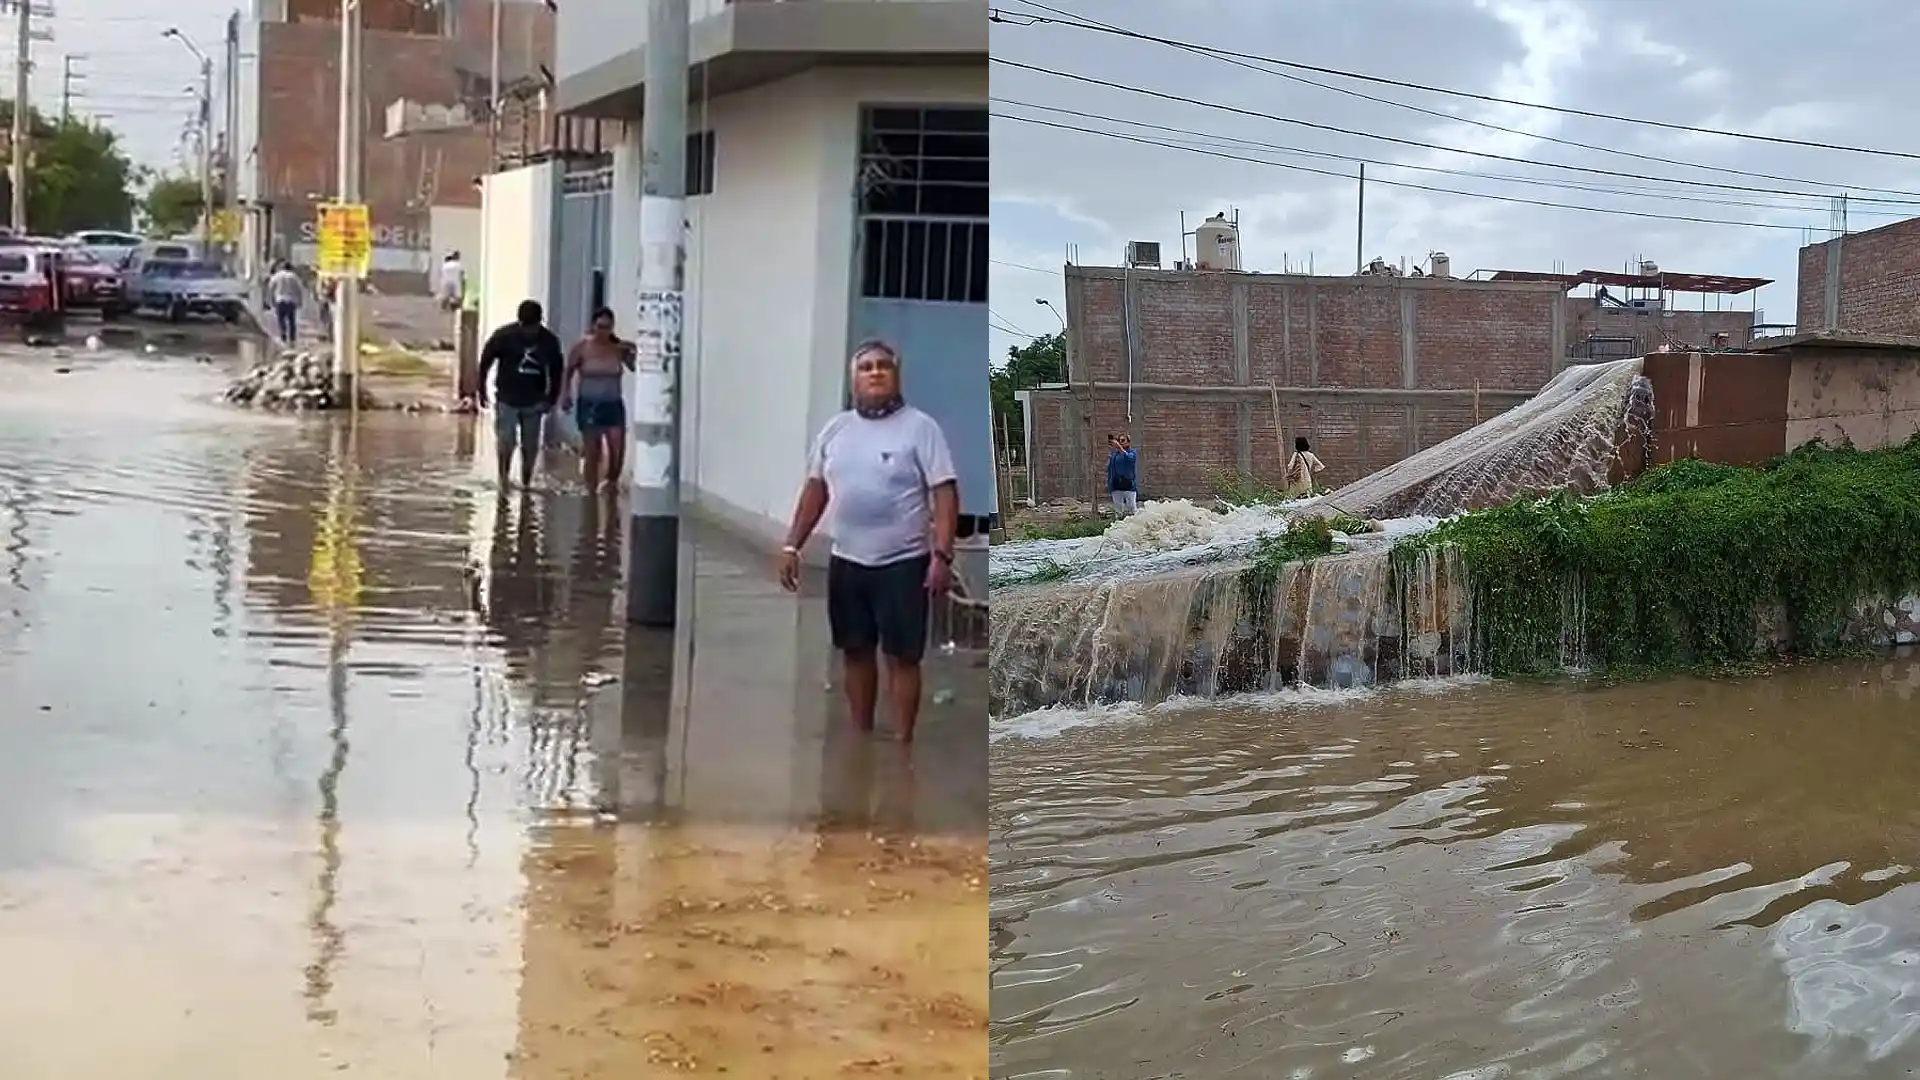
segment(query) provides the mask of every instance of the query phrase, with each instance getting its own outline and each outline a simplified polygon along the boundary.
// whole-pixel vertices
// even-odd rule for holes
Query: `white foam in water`
[[[1169,717],[1195,711],[1280,713],[1345,705],[1384,694],[1399,695],[1435,694],[1490,681],[1483,675],[1455,676],[1406,680],[1380,687],[1334,689],[1300,685],[1282,690],[1217,697],[1175,697],[1150,705],[1128,702],[1077,707],[1058,706],[1034,710],[1014,717],[990,719],[989,743],[1011,740],[1042,741],[1080,729],[1115,726]]]
[[[1158,500],[1144,504],[1137,513],[1113,525],[1097,536],[1068,540],[1036,540],[997,545],[990,550],[990,579],[1008,585],[1031,576],[1050,563],[1073,572],[1075,577],[1100,577],[1114,574],[1141,575],[1242,555],[1261,537],[1285,532],[1290,522],[1321,503],[1317,497],[1277,504],[1241,506],[1222,514],[1186,499]],[[1381,532],[1355,535],[1346,541],[1350,547],[1385,543],[1430,530],[1443,519],[1432,517],[1412,517],[1380,522]]]

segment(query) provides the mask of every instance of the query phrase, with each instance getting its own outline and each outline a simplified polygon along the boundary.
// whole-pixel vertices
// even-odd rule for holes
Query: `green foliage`
[[[150,232],[159,236],[173,236],[189,234],[198,228],[203,210],[199,177],[181,173],[154,177],[142,201],[143,217]],[[221,202],[221,193],[214,191],[216,206]]]
[[[132,193],[139,171],[126,157],[114,132],[98,124],[76,119],[54,122],[35,111],[29,119],[33,129],[33,144],[29,162],[27,199],[28,225],[35,233],[58,234],[89,228],[127,229],[131,224],[135,200]],[[11,181],[0,173],[0,207],[11,207]],[[0,102],[0,126],[12,125],[11,102]]]
[[[1025,445],[1024,421],[1014,392],[1046,384],[1066,382],[1065,346],[1063,333],[1038,337],[1025,346],[1010,348],[1005,363],[989,372],[990,396],[992,404],[994,430],[997,439],[1004,430],[1008,449],[1017,456]]]
[[[1017,524],[1009,530],[1014,540],[1072,540],[1101,535],[1111,526],[1111,522],[1096,515],[1091,517],[1072,516],[1055,521],[1025,523]]]
[[[1682,461],[1655,470],[1617,491],[1584,501],[1560,494],[1461,516],[1395,550],[1403,560],[1425,546],[1453,545],[1465,562],[1475,593],[1475,635],[1483,664],[1495,675],[1541,674],[1559,667],[1563,638],[1577,634],[1589,661],[1615,671],[1733,667],[1752,660],[1763,614],[1781,606],[1796,651],[1813,657],[1847,650],[1842,634],[1855,603],[1872,593],[1901,594],[1920,583],[1920,441],[1920,435],[1898,449],[1868,452],[1810,444],[1755,470]]]
[[[1274,505],[1294,498],[1278,488],[1250,474],[1232,470],[1218,470],[1210,476],[1210,485],[1219,501],[1232,506]]]
[[[1270,590],[1278,580],[1282,567],[1290,563],[1306,562],[1333,553],[1335,533],[1349,534],[1367,531],[1367,522],[1344,516],[1329,517],[1302,516],[1292,520],[1286,532],[1262,535],[1256,542],[1250,554],[1250,563],[1242,573],[1242,586],[1250,594],[1263,590]]]

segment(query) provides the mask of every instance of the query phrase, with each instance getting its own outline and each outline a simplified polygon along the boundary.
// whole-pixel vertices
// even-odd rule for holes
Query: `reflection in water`
[[[1473,685],[1349,695],[1274,695],[1119,717],[1048,739],[1005,738],[994,749],[992,948],[995,1076],[1452,1076],[1873,1077],[1907,1075],[1920,1059],[1920,927],[1911,789],[1920,754],[1911,733],[1920,661],[1909,656],[1858,664],[1789,668],[1755,680],[1687,680],[1619,686]]]
[[[123,1076],[130,1062],[159,1078],[216,1075],[243,1059],[284,1077],[629,1077],[691,1058],[754,1075],[834,1076],[863,1071],[984,1077],[984,782],[979,671],[955,663],[960,702],[931,711],[917,760],[843,735],[830,708],[821,614],[771,589],[760,560],[702,542],[690,566],[682,634],[627,636],[619,613],[620,511],[565,493],[502,500],[471,478],[472,423],[451,418],[365,416],[355,428],[215,408],[218,371],[178,360],[102,355],[63,375],[0,357],[0,532],[7,569],[0,667],[0,1044],[7,1080]],[[114,1001],[112,1039],[74,1001]]]

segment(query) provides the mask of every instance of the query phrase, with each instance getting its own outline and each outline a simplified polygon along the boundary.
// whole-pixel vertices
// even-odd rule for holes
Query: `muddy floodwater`
[[[0,355],[0,1075],[9,1080],[199,1080],[216,1076],[622,1079],[664,1075],[985,1077],[987,1027],[984,682],[962,649],[928,672],[946,704],[929,707],[914,753],[849,736],[826,682],[829,651],[818,601],[779,594],[763,559],[693,533],[680,634],[627,632],[620,611],[621,518],[556,479],[531,496],[501,499],[472,468],[476,434],[459,418],[369,415],[356,424],[251,414],[215,404],[227,360],[78,351]]]
[[[1276,696],[1189,708],[1003,723],[992,751],[992,1075],[1013,1080],[1202,1078],[1907,1077],[1920,1065],[1920,659],[1905,655],[1727,681],[1682,680],[1619,686],[1469,684],[1353,695]]]

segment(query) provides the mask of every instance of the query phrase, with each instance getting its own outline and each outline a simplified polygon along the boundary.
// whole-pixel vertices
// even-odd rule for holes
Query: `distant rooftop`
[[[1533,271],[1500,270],[1492,272],[1488,280],[1499,282],[1556,282],[1569,289],[1585,284],[1626,288],[1644,288],[1687,293],[1743,294],[1772,283],[1772,279],[1733,276],[1666,273],[1639,275],[1604,271],[1586,270],[1576,274],[1567,274]]]

